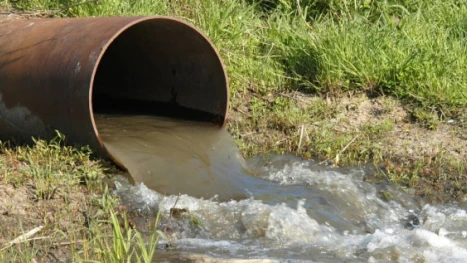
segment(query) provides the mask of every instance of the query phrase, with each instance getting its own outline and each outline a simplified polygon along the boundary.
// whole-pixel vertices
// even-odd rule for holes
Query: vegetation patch
[[[159,217],[153,224],[147,237],[129,225],[125,209],[120,206],[116,197],[110,194],[105,182],[110,165],[92,159],[88,148],[77,149],[64,145],[64,136],[59,134],[50,142],[35,140],[34,146],[10,147],[4,143],[0,148],[1,171],[0,176],[0,262],[60,262],[64,261],[83,262],[95,261],[102,262],[152,262],[158,238],[166,236],[158,229]]]
[[[219,51],[226,66],[229,78],[231,105],[227,128],[236,139],[245,156],[278,153],[294,153],[305,158],[318,158],[333,165],[356,165],[375,162],[380,177],[399,184],[434,202],[467,201],[466,169],[467,153],[467,40],[467,2],[454,0],[354,0],[307,0],[295,1],[273,0],[137,0],[106,0],[82,2],[78,0],[1,0],[0,9],[12,15],[0,15],[1,22],[21,16],[31,19],[38,17],[72,17],[138,15],[167,15],[179,17],[190,22],[207,34]],[[88,149],[77,150],[37,141],[35,148],[3,148],[0,191],[12,191],[27,197],[27,202],[48,203],[61,201],[71,212],[73,200],[87,200],[79,207],[95,207],[98,202],[91,198],[96,191],[94,184],[100,185],[105,173],[101,166],[88,159]],[[44,236],[54,233],[58,236],[69,228],[47,218],[45,212],[44,216],[23,223],[15,218],[2,225],[17,224],[18,231],[5,236],[2,245],[27,231],[50,221],[40,233]],[[31,258],[46,254],[43,249],[11,250],[11,246],[0,253],[0,260],[23,256]],[[76,234],[81,243],[66,241],[80,246],[80,251],[96,252],[89,245],[90,240]],[[74,189],[82,189],[90,193],[76,198]],[[81,225],[85,217],[76,212],[70,222],[77,219]],[[0,213],[13,213],[2,205]],[[111,219],[111,212],[105,212],[105,218]],[[62,217],[71,215],[62,212],[56,212]],[[59,166],[52,166],[47,158]],[[21,250],[31,254],[20,255]],[[85,254],[79,254],[79,258],[86,258]],[[9,192],[8,198],[16,198]]]
[[[231,94],[231,108],[228,127],[246,156],[260,154],[293,152],[306,158],[320,158],[333,161],[336,166],[372,162],[380,164],[390,162],[400,167],[406,167],[403,172],[395,172],[389,179],[396,182],[406,182],[397,177],[413,173],[419,163],[427,164],[432,156],[438,156],[436,160],[447,160],[445,164],[455,170],[454,174],[465,175],[461,163],[467,159],[465,153],[467,102],[465,65],[467,61],[467,4],[461,1],[386,0],[382,1],[366,0],[348,1],[308,0],[294,1],[272,0],[187,0],[167,1],[143,0],[59,1],[51,0],[15,1],[3,0],[3,8],[41,16],[69,17],[136,15],[169,15],[185,19],[204,31],[215,44],[225,62],[230,80]],[[416,172],[417,176],[437,186],[441,172]],[[402,184],[417,188],[417,184]]]

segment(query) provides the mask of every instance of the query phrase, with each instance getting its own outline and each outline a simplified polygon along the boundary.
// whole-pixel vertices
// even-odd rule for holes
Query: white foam
[[[414,210],[408,209],[396,200],[387,202],[380,199],[374,186],[362,181],[360,174],[345,174],[338,171],[314,171],[304,162],[295,162],[281,168],[271,168],[267,178],[285,185],[301,184],[312,185],[312,190],[317,191],[325,197],[325,203],[317,207],[327,212],[326,208],[339,207],[341,214],[330,215],[330,218],[337,217],[360,229],[360,231],[335,228],[310,216],[315,208],[306,206],[307,200],[298,201],[295,208],[280,203],[269,205],[260,200],[251,199],[225,202],[199,199],[187,195],[173,196],[164,196],[149,189],[142,184],[134,186],[117,182],[116,192],[127,200],[143,206],[151,206],[160,210],[164,218],[169,218],[171,208],[186,209],[186,216],[179,221],[172,219],[165,223],[176,232],[171,235],[171,242],[183,250],[201,252],[215,256],[248,258],[252,255],[256,258],[271,258],[292,262],[296,260],[325,261],[329,258],[336,260],[350,260],[374,262],[412,262],[416,261],[435,262],[467,262],[467,214],[465,210],[455,206],[427,205]],[[403,218],[410,214],[418,217],[420,224],[413,224],[414,230],[404,228]],[[193,225],[190,218],[197,218],[202,228]]]
[[[156,207],[161,200],[162,200],[164,196],[146,187],[143,183],[139,183],[134,186],[131,186],[126,179],[119,175],[118,181],[115,181],[115,189],[114,193],[125,198],[127,203],[136,204],[140,206]]]
[[[321,233],[319,224],[308,216],[299,202],[297,210],[293,210],[283,205],[278,205],[271,210],[267,222],[266,237],[280,241],[287,240],[291,240],[301,242],[313,242],[316,236]]]

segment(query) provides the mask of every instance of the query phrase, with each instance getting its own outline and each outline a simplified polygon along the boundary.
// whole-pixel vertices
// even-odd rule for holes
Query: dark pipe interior
[[[153,114],[195,120],[209,121],[223,125],[228,101],[226,78],[222,65],[215,51],[208,41],[193,28],[175,20],[167,19],[156,19],[140,22],[130,27],[120,34],[110,45],[101,59],[95,76],[92,96],[94,113]]]

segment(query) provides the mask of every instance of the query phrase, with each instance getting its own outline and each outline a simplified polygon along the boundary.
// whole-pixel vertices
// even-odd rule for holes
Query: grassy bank
[[[233,98],[242,97],[247,87],[259,92],[280,92],[294,90],[316,94],[351,92],[371,92],[377,95],[392,95],[407,103],[428,111],[433,111],[441,118],[456,117],[459,110],[467,105],[467,95],[463,88],[467,82],[465,67],[467,60],[467,45],[465,41],[467,34],[467,4],[460,1],[432,1],[412,0],[386,1],[364,0],[346,1],[311,0],[299,1],[262,0],[254,1],[228,0],[219,1],[199,0],[160,1],[152,0],[131,1],[127,0],[103,0],[67,8],[80,1],[21,0],[8,2],[16,7],[31,10],[47,10],[64,9],[54,15],[72,17],[134,15],[170,15],[184,18],[203,30],[215,43],[228,67]]]
[[[304,155],[325,157],[334,156],[341,150],[344,142],[331,145],[325,149],[314,144],[324,140],[318,134],[313,143],[298,145],[298,141],[292,140],[287,143],[254,145],[243,139],[242,134],[261,130],[263,126],[288,136],[297,132],[303,123],[312,123],[333,114],[333,109],[326,108],[322,98],[351,96],[362,92],[372,97],[388,96],[396,99],[410,111],[409,121],[418,123],[428,129],[437,129],[440,123],[452,119],[461,126],[465,126],[465,109],[467,105],[467,93],[464,88],[467,81],[466,66],[467,58],[467,4],[460,1],[429,1],[415,0],[385,1],[365,0],[345,1],[312,0],[296,1],[264,0],[252,1],[230,0],[216,1],[202,0],[156,1],[104,0],[71,7],[80,1],[21,0],[13,2],[4,2],[26,10],[59,10],[51,15],[75,17],[131,15],[168,15],[180,17],[200,28],[213,40],[225,63],[230,77],[232,110],[236,112],[245,112],[249,120],[231,124],[230,129],[239,140],[245,153],[250,156],[260,152],[272,152],[297,151]],[[304,106],[288,95],[293,92],[298,92],[302,95],[319,98]],[[353,154],[347,161],[373,161],[367,155]]]
[[[75,17],[133,15],[170,15],[184,18],[203,30],[216,44],[228,68],[234,97],[241,96],[247,87],[263,92],[293,90],[322,94],[330,92],[363,91],[394,96],[410,104],[429,110],[435,109],[441,117],[455,117],[458,109],[467,105],[467,96],[463,88],[467,80],[465,65],[467,61],[467,48],[465,43],[467,22],[467,4],[460,1],[428,1],[414,0],[384,1],[366,0],[345,1],[312,0],[298,1],[262,0],[254,1],[228,0],[219,1],[199,0],[159,1],[151,0],[132,1],[128,0],[103,0],[67,8],[80,1],[21,0],[5,2],[26,10],[64,10],[54,15]]]
[[[358,164],[372,162],[378,164],[380,175],[435,201],[467,201],[466,167],[467,111],[467,3],[454,0],[385,0],[305,0],[297,1],[275,0],[174,0],[102,0],[98,1],[2,0],[0,5],[20,10],[34,16],[76,17],[132,15],[169,15],[183,18],[201,29],[214,42],[227,68],[231,90],[231,107],[228,128],[246,156],[268,153],[295,153],[306,158],[317,157],[336,165]],[[111,231],[112,212],[116,207],[103,205],[101,200],[110,200],[104,189],[96,188],[106,176],[101,165],[90,160],[88,150],[77,151],[41,141],[33,151],[22,148],[3,147],[1,182],[9,187],[24,187],[25,194],[42,203],[52,202],[58,195],[64,208],[76,188],[89,193],[81,198],[86,207],[94,207],[90,213],[102,210],[102,221],[94,220],[98,237],[119,234]],[[114,254],[104,254],[102,244],[111,245],[104,239],[86,237],[82,222],[86,219],[80,212],[63,211],[63,216],[72,215],[81,221],[66,227],[53,223],[46,223],[47,235],[59,235],[74,228],[83,230],[73,240],[60,240],[59,244],[80,244],[72,258],[104,260]],[[23,256],[20,244],[1,250],[0,261]],[[52,169],[42,157],[49,152],[66,157],[50,157],[62,165]],[[17,226],[24,232],[41,225],[45,216],[27,223],[28,228]],[[58,247],[55,238],[53,243],[28,252],[32,258],[45,247]],[[4,241],[12,240],[23,232],[4,237]],[[25,170],[18,168],[18,163],[27,163]],[[131,240],[138,240],[134,231]]]
[[[152,262],[158,239],[163,233],[157,230],[158,218],[149,230],[149,237],[145,237],[128,223],[124,209],[118,206],[118,200],[110,194],[104,183],[106,176],[106,165],[98,160],[91,160],[89,148],[75,149],[63,145],[64,135],[60,135],[50,142],[39,140],[32,147],[11,147],[6,144],[0,146],[0,160],[1,164],[0,181],[0,262],[61,262],[65,261],[80,262]]]
[[[383,1],[369,0],[308,0],[296,1],[274,0],[224,0],[220,1],[200,0],[102,0],[98,1],[4,0],[3,5],[44,16],[69,17],[137,15],[169,15],[183,18],[203,30],[215,44],[227,67],[231,90],[231,112],[228,127],[246,156],[264,153],[278,153],[293,152],[305,157],[317,157],[330,160],[335,164],[355,164],[372,162],[384,165],[386,177],[403,185],[425,187],[420,178],[437,187],[441,175],[447,182],[464,177],[465,150],[459,149],[465,143],[467,116],[466,66],[467,58],[467,3],[460,1],[387,0]],[[432,140],[435,150],[418,149],[420,137],[437,137],[425,131],[436,131],[441,128],[452,137],[439,139],[448,141],[448,148]],[[360,112],[360,96],[380,106],[371,108],[370,120],[362,123],[354,112]],[[398,130],[421,128],[409,136],[418,137],[407,143],[398,137],[396,144],[391,141]],[[418,167],[430,167],[430,171],[419,171]],[[396,116],[400,108],[405,113]],[[464,192],[463,185],[456,190]],[[445,131],[447,122],[452,124]]]
[[[411,108],[411,118],[431,129],[435,129],[441,120],[454,119],[465,122],[465,108],[467,104],[467,93],[464,88],[467,81],[466,66],[467,58],[467,4],[460,1],[436,1],[408,0],[390,1],[360,0],[350,1],[306,0],[302,1],[260,0],[255,1],[229,0],[218,1],[202,0],[157,1],[153,0],[107,0],[86,2],[74,1],[29,0],[7,1],[3,3],[24,10],[51,10],[44,15],[77,17],[133,15],[168,15],[180,17],[200,28],[211,38],[219,50],[227,68],[230,79],[233,110],[242,107],[247,99],[252,127],[266,120],[279,123],[272,124],[273,128],[288,129],[299,123],[308,122],[314,117],[321,117],[319,111],[330,111],[312,105],[308,108],[298,107],[293,99],[280,95],[294,91],[319,96],[339,96],[364,92],[373,96],[392,96]],[[312,156],[322,153],[311,151]],[[269,95],[265,102],[264,95]]]

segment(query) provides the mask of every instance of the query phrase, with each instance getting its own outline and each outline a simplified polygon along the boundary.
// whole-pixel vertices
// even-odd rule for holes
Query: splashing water
[[[163,147],[176,148],[175,157],[179,152],[188,151],[191,155],[183,160],[194,160],[208,151],[209,165],[194,166],[202,169],[194,170],[185,161],[180,169],[173,162],[159,170],[157,175],[151,174],[152,178],[169,177],[172,183],[192,185],[199,190],[186,194],[178,195],[184,188],[175,189],[168,195],[161,194],[169,188],[151,185],[151,180],[146,177],[132,185],[123,177],[117,178],[115,192],[130,209],[137,210],[142,217],[136,218],[145,223],[159,210],[165,219],[162,227],[171,240],[161,241],[161,245],[169,242],[173,248],[166,253],[178,258],[183,257],[182,253],[199,254],[219,259],[267,259],[276,262],[467,262],[467,213],[465,209],[456,205],[437,205],[427,204],[411,195],[391,185],[382,183],[376,184],[365,181],[368,170],[357,168],[338,169],[290,156],[258,157],[240,165],[241,157],[225,158],[221,156],[236,156],[237,149],[230,143],[214,141],[214,145],[230,145],[226,147],[214,147],[213,151],[199,150],[187,144],[194,139],[198,145],[203,142],[200,137],[184,139],[187,130],[179,129],[181,133],[167,132],[171,136],[178,137]],[[212,197],[214,192],[204,195],[206,189],[212,189],[212,185],[197,187],[195,181],[188,179],[187,175],[197,177],[196,173],[201,173],[201,178],[209,174],[208,178],[220,178],[230,185],[227,189],[235,189],[222,198]],[[123,137],[107,137],[106,146],[126,142]],[[143,133],[136,133],[135,138],[141,143],[147,143]],[[213,190],[222,195],[224,181]],[[231,149],[222,152],[214,159],[212,152],[221,149]],[[151,158],[147,163],[163,164],[165,160],[155,162]],[[255,176],[245,175],[247,166]],[[170,167],[181,173],[174,177]],[[230,198],[240,195],[247,197],[234,200]],[[136,163],[144,159],[140,154]],[[167,149],[157,148],[165,154]],[[100,132],[105,134],[105,128],[101,127]],[[129,133],[135,135],[136,128]],[[200,129],[199,135],[207,131]],[[218,166],[210,169],[217,162]],[[162,136],[160,132],[154,136]],[[167,138],[161,142],[169,142]]]
[[[211,124],[193,121],[179,120],[165,117],[141,115],[120,115],[96,114],[95,118],[99,133],[107,150],[116,158],[118,162],[124,165],[135,182],[143,182],[150,188],[166,194],[173,194],[184,193],[199,197],[209,198],[217,195],[220,200],[229,200],[233,198],[244,198],[248,195],[246,189],[255,185],[254,179],[246,175],[246,164],[235,143],[225,130]]]
[[[304,161],[286,156],[276,156],[265,161],[250,160],[250,164],[261,171],[261,178],[275,184],[281,194],[275,196],[276,192],[270,192],[267,199],[263,199],[253,193],[248,200],[222,202],[200,199],[185,195],[173,195],[165,196],[147,188],[144,184],[130,185],[121,180],[117,182],[115,191],[127,203],[132,204],[134,208],[159,210],[168,219],[164,224],[172,245],[179,251],[202,254],[217,258],[244,258],[269,259],[285,262],[467,262],[467,214],[465,210],[454,205],[432,205],[424,203],[390,185],[373,185],[364,181],[365,171],[358,169],[339,170],[318,165],[311,161]],[[308,188],[313,193],[294,201],[284,200],[284,191],[297,195],[291,187],[298,185]],[[382,188],[395,198],[387,202],[379,195]],[[176,217],[170,215],[174,208],[182,212]],[[194,217],[199,224],[194,223]]]

